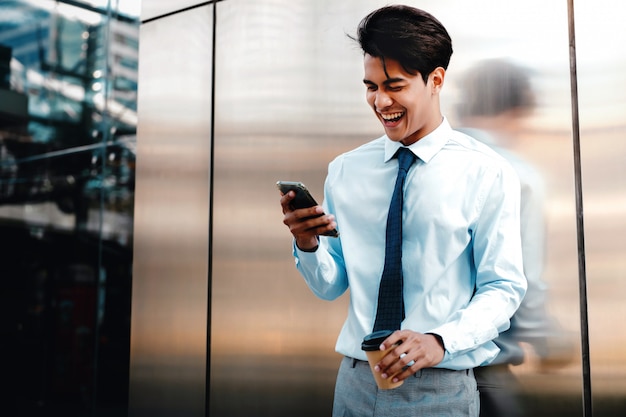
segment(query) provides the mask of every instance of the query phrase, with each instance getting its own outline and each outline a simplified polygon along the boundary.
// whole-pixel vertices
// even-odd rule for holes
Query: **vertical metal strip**
[[[216,38],[217,16],[217,6],[218,0],[213,3],[212,52],[211,87],[210,142],[210,157],[209,177],[208,181],[209,185],[209,190],[208,249],[207,306],[206,357],[205,409],[205,416],[209,417],[210,409],[211,356],[211,334],[212,288],[213,254],[213,226],[214,192],[214,165],[215,143],[214,135],[215,131],[215,110],[216,64]]]
[[[574,7],[574,0],[568,0],[568,19],[570,74],[571,91],[572,123],[574,159],[577,230],[578,254],[579,292],[582,360],[583,392],[583,417],[592,417],[592,396],[590,372],[590,362],[587,299],[586,271],[584,237],[582,186],[581,173],[580,132],[577,77],[575,30]]]

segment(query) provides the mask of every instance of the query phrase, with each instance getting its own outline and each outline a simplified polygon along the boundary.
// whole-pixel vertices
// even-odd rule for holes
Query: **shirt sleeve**
[[[549,335],[551,330],[549,317],[546,310],[547,294],[547,286],[542,277],[543,273],[545,249],[545,222],[543,208],[544,196],[543,183],[526,174],[527,180],[522,182],[521,197],[521,231],[524,271],[528,282],[528,286],[525,298],[513,317],[515,332],[514,336],[519,339],[533,344],[537,343],[542,344],[542,339]]]
[[[477,347],[490,341],[509,328],[511,317],[519,306],[526,292],[527,284],[523,269],[520,233],[520,184],[517,176],[510,167],[506,166],[494,174],[491,181],[486,181],[485,191],[476,200],[478,205],[477,217],[472,230],[473,259],[475,266],[475,292],[467,307],[454,313],[446,323],[430,331],[442,336],[448,357],[452,358],[471,351]]]
[[[293,254],[297,268],[312,292],[321,299],[330,301],[340,297],[347,289],[349,285],[342,249],[341,237],[318,236],[319,244],[317,250],[313,252],[306,252],[299,249],[293,240]],[[336,174],[337,170],[341,165],[339,157],[329,164],[327,177],[324,186],[324,197],[322,205],[326,213],[335,213],[332,194],[328,192],[328,184]]]
[[[318,297],[325,300],[334,300],[343,294],[348,289],[348,283],[346,271],[340,256],[335,253],[333,257],[333,251],[329,246],[329,239],[339,239],[321,236],[318,248],[315,252],[306,252],[299,249],[294,240],[293,245],[293,254],[295,258],[296,266],[298,270],[313,293]]]

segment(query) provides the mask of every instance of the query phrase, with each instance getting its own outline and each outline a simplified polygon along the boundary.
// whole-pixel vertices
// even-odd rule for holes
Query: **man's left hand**
[[[380,372],[384,378],[394,375],[393,380],[394,382],[403,380],[421,369],[432,367],[438,364],[443,360],[445,351],[441,338],[437,335],[420,333],[409,330],[397,330],[384,341],[381,346],[381,350],[385,350],[393,346],[397,343],[399,344],[387,354],[375,367],[375,371]]]

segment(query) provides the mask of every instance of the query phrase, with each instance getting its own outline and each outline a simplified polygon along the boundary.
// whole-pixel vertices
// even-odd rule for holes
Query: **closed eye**
[[[369,81],[365,80],[364,79],[364,83],[368,91],[376,91],[378,87],[377,86],[377,85]]]

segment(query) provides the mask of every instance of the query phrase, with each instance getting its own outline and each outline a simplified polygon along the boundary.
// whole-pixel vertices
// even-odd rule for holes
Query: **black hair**
[[[482,116],[495,116],[506,111],[516,109],[529,110],[536,105],[530,81],[529,71],[525,68],[507,60],[499,59],[488,59],[480,62],[466,71],[459,84],[463,101],[458,108],[458,112],[461,117]]]
[[[385,59],[391,59],[400,63],[404,70],[411,74],[420,73],[425,83],[429,75],[437,67],[447,68],[453,51],[451,39],[446,29],[434,16],[420,9],[402,5],[392,5],[383,7],[372,12],[363,19],[358,26],[356,39],[359,43],[364,53],[381,59],[386,72]]]

